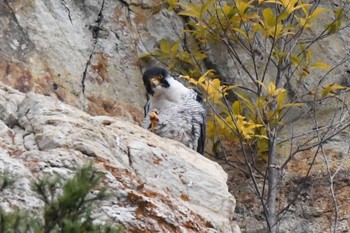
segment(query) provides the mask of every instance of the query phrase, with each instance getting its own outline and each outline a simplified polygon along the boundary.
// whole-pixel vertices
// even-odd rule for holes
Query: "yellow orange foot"
[[[156,133],[156,128],[155,128],[157,125],[159,121],[158,116],[158,112],[155,108],[153,111],[149,113],[149,118],[151,122],[151,132]]]

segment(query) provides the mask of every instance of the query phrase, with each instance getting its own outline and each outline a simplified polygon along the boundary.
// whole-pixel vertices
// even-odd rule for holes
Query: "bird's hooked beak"
[[[153,88],[157,87],[160,83],[160,81],[163,77],[160,75],[161,76],[156,76],[151,78],[150,81],[150,83]]]

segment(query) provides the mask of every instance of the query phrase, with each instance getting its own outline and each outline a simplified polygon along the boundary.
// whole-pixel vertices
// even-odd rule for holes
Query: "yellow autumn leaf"
[[[195,79],[191,78],[190,77],[189,82],[194,84],[197,85],[198,83]]]
[[[204,83],[206,81],[206,77],[204,75],[202,76],[198,79],[198,83]]]
[[[245,37],[245,39],[249,40],[249,38],[247,32],[243,31],[242,29],[236,28],[232,28],[232,30],[237,32],[244,37]]]
[[[267,90],[267,94],[271,96],[275,96],[274,95],[276,88],[275,84],[272,82],[270,82]]]
[[[236,92],[235,93],[239,99],[240,99],[244,101],[244,105],[248,108],[251,113],[255,114],[256,112],[256,108],[252,101],[249,98],[249,97],[242,93]]]
[[[296,17],[300,24],[303,28],[310,28],[311,26],[310,21],[306,18]]]
[[[206,11],[210,8],[215,1],[213,0],[207,0],[202,6],[200,12],[201,16],[203,16]]]
[[[225,122],[219,117],[215,115],[214,114],[214,119],[217,124],[217,125],[220,129],[224,129],[225,127]]]
[[[281,5],[283,5],[281,1],[279,0],[266,0],[268,1],[264,1],[264,3],[271,3]]]
[[[242,0],[238,0],[234,1],[236,2],[236,7],[240,14],[242,15],[246,14],[246,11],[251,7],[252,7],[251,3],[255,1],[253,0],[249,1],[251,2],[246,2]]]
[[[262,12],[264,19],[264,24],[270,27],[274,26],[276,23],[276,18],[272,10],[273,9],[267,8],[265,10],[264,8]]]
[[[260,85],[266,90],[266,87],[264,83],[259,80],[255,81]]]
[[[219,90],[221,85],[220,86],[221,82],[219,79],[214,79],[210,81],[211,86],[215,88],[217,90]]]
[[[187,75],[188,76],[181,75],[178,77],[186,79],[187,80],[189,80],[187,81],[196,85],[198,85],[198,81],[194,79]]]
[[[224,15],[227,16],[232,12],[232,6],[228,5],[229,4],[224,4],[222,8]]]
[[[276,99],[277,99],[277,106],[281,106],[284,101],[285,101],[287,97],[287,93],[284,89],[284,91],[279,92]]]
[[[291,6],[292,7],[296,4],[298,0],[281,0],[282,3],[285,8],[287,8]]]
[[[289,103],[282,105],[281,109],[287,108],[290,107],[299,107],[303,105],[302,103]]]
[[[342,90],[346,88],[347,87],[341,86],[343,85],[334,84],[330,84],[326,86],[325,86],[321,92],[321,96],[324,97],[328,95],[332,95],[335,93],[332,93],[338,90]]]
[[[311,4],[299,4],[298,1],[300,0],[281,0],[282,3],[288,13],[290,14],[297,10],[302,8],[303,10],[306,7],[311,6]]]
[[[322,62],[316,62],[314,63],[310,66],[314,68],[318,68],[322,69],[327,70],[327,71],[331,69],[330,65],[326,64],[328,63]]]
[[[309,18],[312,22],[317,16],[318,18],[318,15],[323,13],[328,10],[324,8],[318,8],[316,9],[315,9],[309,17]]]
[[[269,138],[265,135],[263,135],[255,134],[254,137],[257,138],[263,139],[267,139]]]
[[[167,3],[171,6],[175,6],[177,4],[178,0],[167,0]]]
[[[312,4],[301,4],[294,7],[291,7],[288,9],[290,13],[294,12],[295,10],[302,9],[305,11],[306,8],[312,6]]]
[[[298,66],[300,62],[300,58],[297,56],[293,55],[292,54],[290,58],[291,60],[291,61],[294,66]]]
[[[307,63],[311,61],[312,55],[312,50],[311,49],[307,49],[306,52],[306,59]]]
[[[193,3],[177,3],[181,6],[186,10],[179,12],[179,15],[192,17],[195,18],[200,18],[201,14],[201,7],[199,7]]]

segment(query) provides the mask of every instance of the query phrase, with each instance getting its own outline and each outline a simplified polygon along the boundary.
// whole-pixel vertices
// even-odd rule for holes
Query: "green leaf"
[[[177,55],[175,54],[178,52],[180,44],[180,41],[179,40],[177,41],[172,45],[171,46],[170,50],[171,54]]]
[[[341,26],[341,21],[339,20],[337,20],[331,23],[326,25],[327,31],[329,34],[333,34],[339,31],[339,30]]]
[[[344,9],[343,8],[339,8],[338,10],[334,12],[334,16],[335,20],[330,23],[325,25],[325,29],[326,28],[328,33],[331,34],[338,32],[341,26],[341,21],[343,17],[344,13]]]
[[[170,43],[165,39],[161,39],[159,43],[161,52],[165,54],[169,54],[170,47]]]
[[[235,115],[237,115],[241,114],[241,105],[240,101],[235,101],[232,105],[232,110]]]

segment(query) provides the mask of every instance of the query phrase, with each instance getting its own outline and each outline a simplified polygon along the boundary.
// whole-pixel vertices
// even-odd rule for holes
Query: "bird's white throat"
[[[150,108],[152,109],[156,109],[161,110],[161,108],[166,108],[170,107],[175,104],[182,103],[187,94],[189,93],[190,89],[187,88],[181,83],[170,76],[169,76],[165,79],[169,82],[169,87],[165,88],[160,85],[155,88],[154,89],[154,94],[151,98],[151,104]]]

